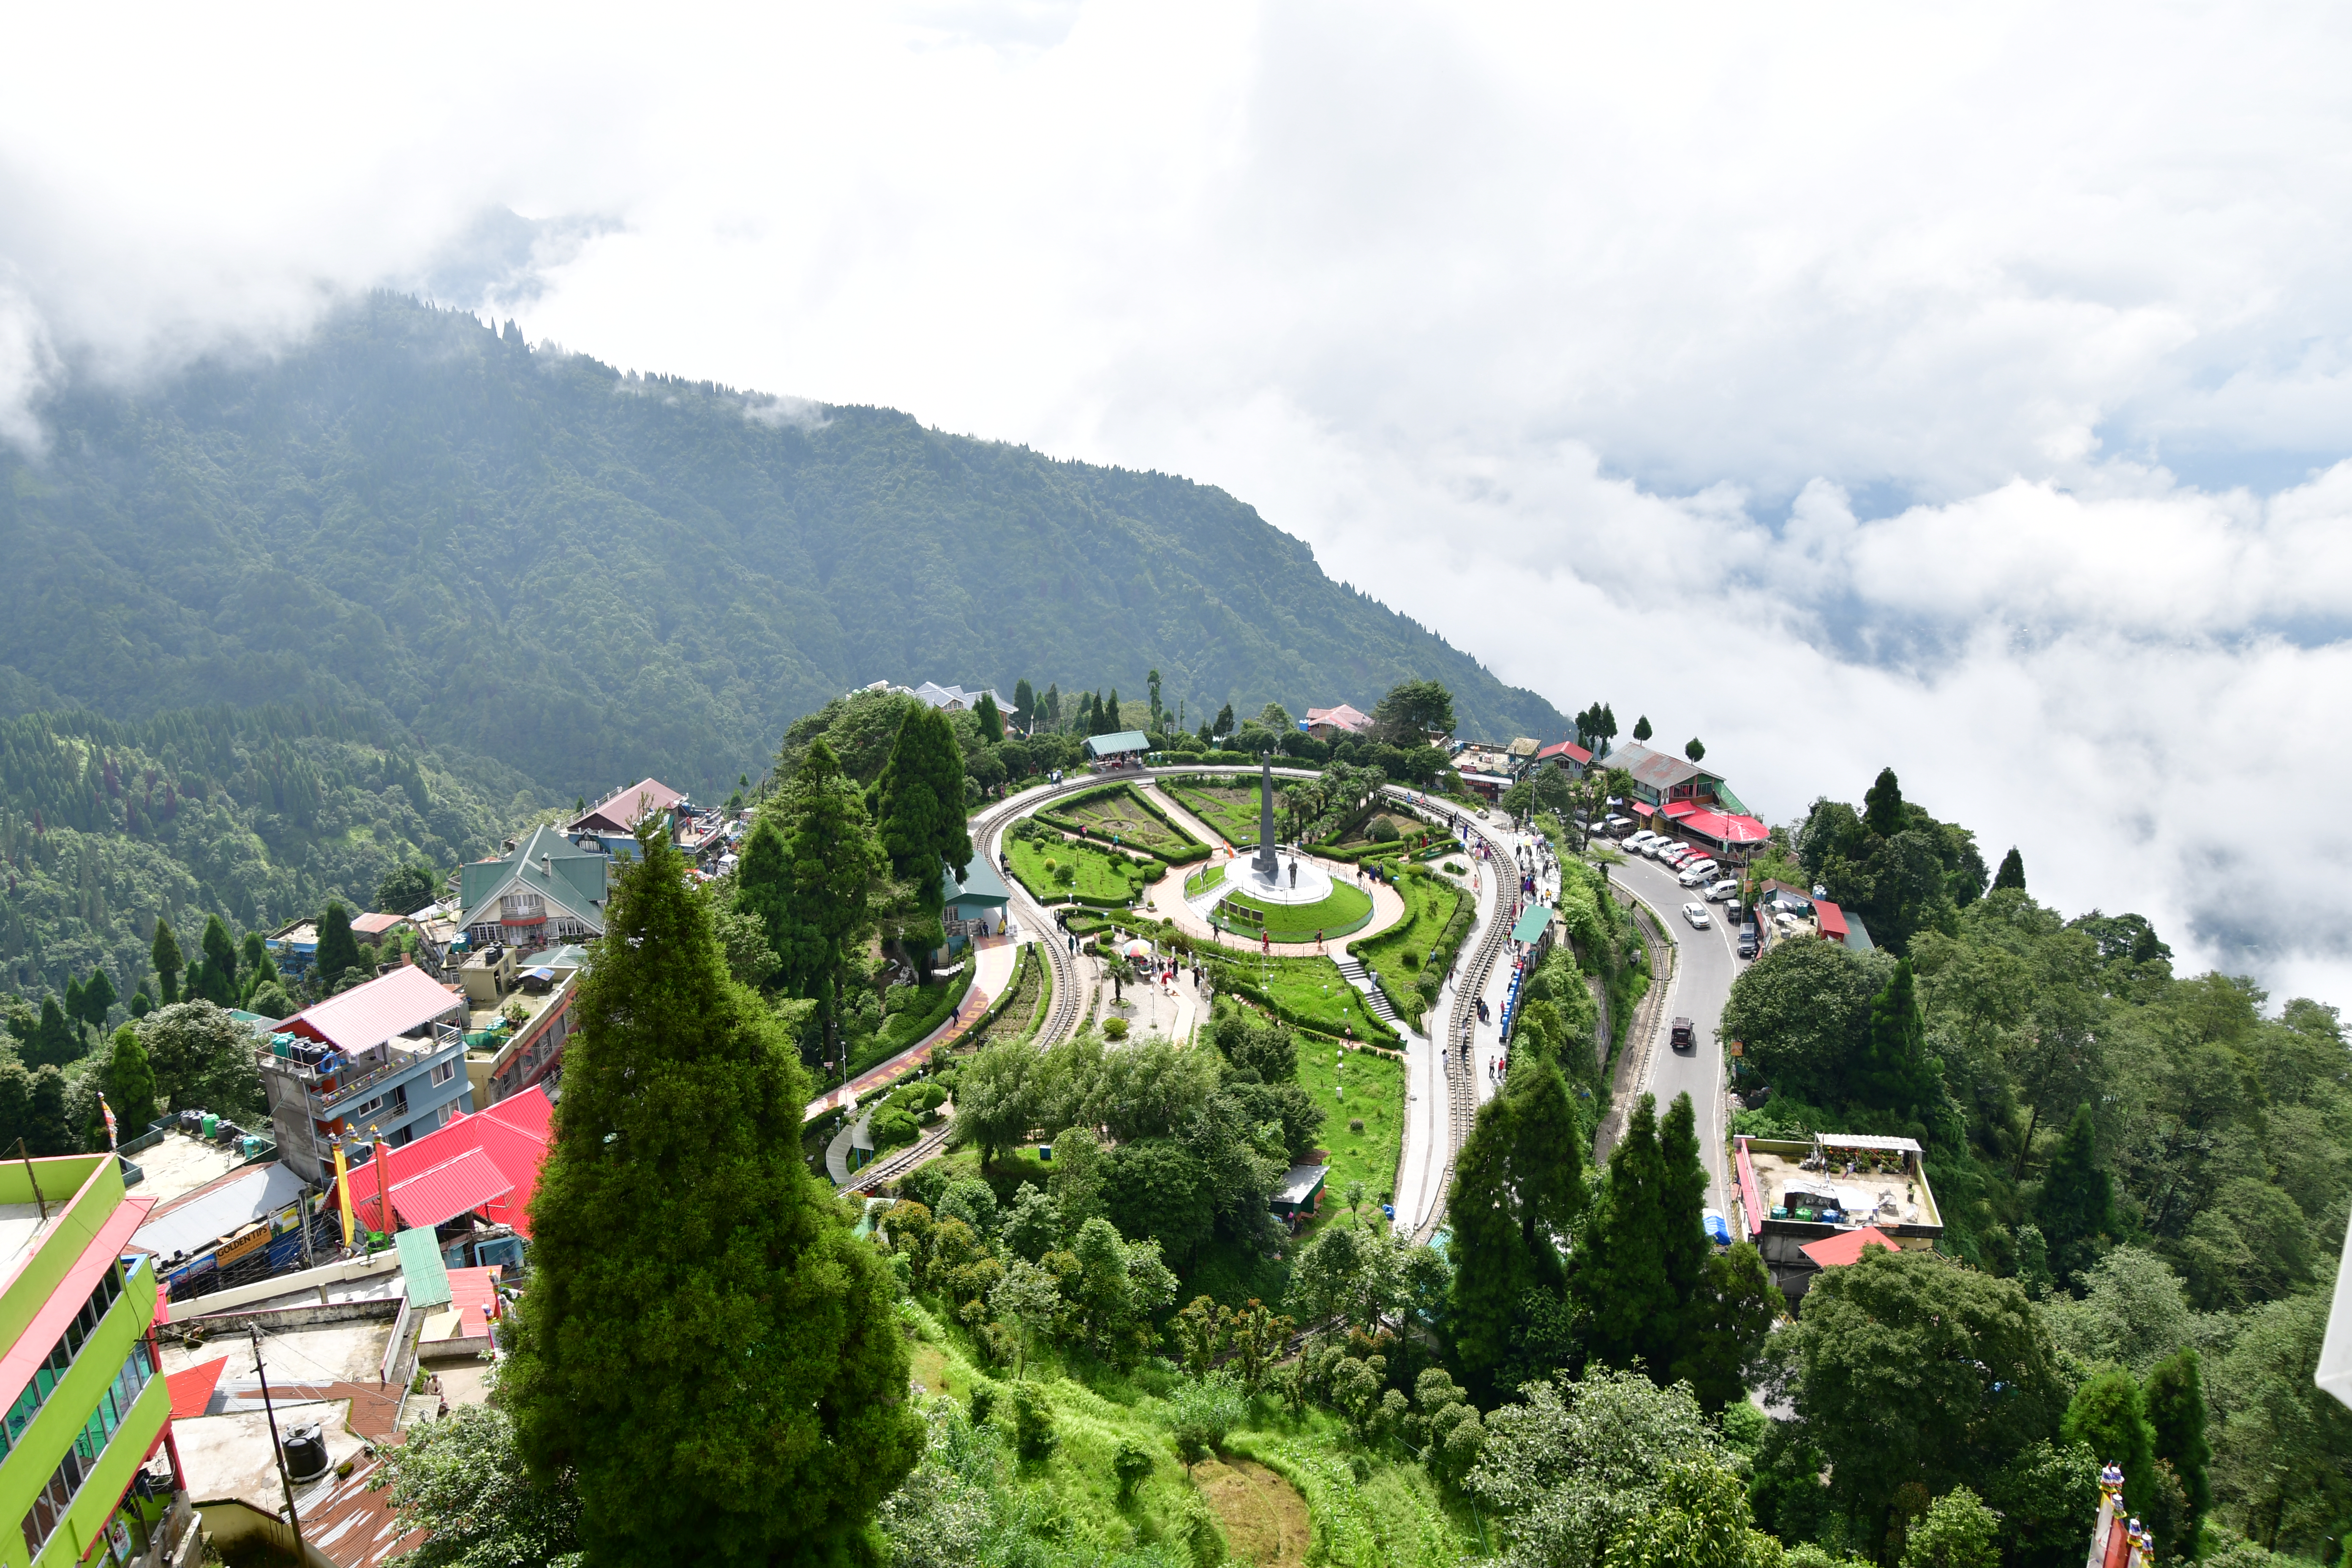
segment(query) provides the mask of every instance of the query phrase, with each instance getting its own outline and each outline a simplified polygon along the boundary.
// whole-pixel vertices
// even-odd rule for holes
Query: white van
[[[1684,887],[1696,887],[1704,885],[1715,879],[1719,869],[1717,863],[1711,859],[1702,859],[1685,866],[1681,871],[1679,880]]]
[[[1736,899],[1739,886],[1736,879],[1724,879],[1715,883],[1706,889],[1706,897],[1709,901],[1723,902]]]
[[[1622,840],[1622,848],[1637,852],[1645,852],[1650,845],[1655,841],[1657,835],[1648,830],[1644,830],[1632,835]]]

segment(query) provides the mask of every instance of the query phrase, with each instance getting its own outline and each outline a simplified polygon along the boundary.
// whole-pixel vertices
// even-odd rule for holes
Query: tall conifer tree
[[[836,1040],[841,995],[852,946],[871,925],[873,889],[888,865],[877,842],[859,792],[844,773],[822,737],[813,743],[775,810],[784,861],[784,914],[782,941],[774,942],[787,988],[794,994],[817,1001],[830,1056]]]
[[[136,1135],[156,1119],[155,1079],[145,1051],[133,1026],[126,1024],[115,1032],[106,1079],[108,1099],[125,1136]]]
[[[2207,1432],[2207,1408],[2202,1390],[2200,1355],[2194,1346],[2185,1346],[2149,1371],[2145,1388],[2147,1413],[2154,1434],[2156,1457],[2168,1462],[2181,1484],[2189,1508],[2184,1538],[2192,1543],[2200,1538],[2200,1526],[2212,1504],[2210,1468],[2214,1452]]]
[[[168,923],[159,916],[151,950],[151,961],[157,973],[161,1004],[168,1005],[179,1000],[178,979],[185,963]]]
[[[2088,1103],[2079,1106],[2060,1147],[2049,1164],[2037,1205],[2038,1219],[2048,1244],[2053,1271],[2063,1280],[2093,1262],[2095,1238],[2113,1226],[2112,1175],[2097,1155],[2095,1127]]]
[[[552,1148],[532,1205],[534,1282],[520,1309],[505,1386],[522,1448],[543,1484],[566,1468],[576,1477],[589,1560],[646,1565],[849,1562],[877,1508],[920,1456],[923,1425],[904,1399],[909,1363],[887,1272],[775,1128],[798,1125],[810,1089],[781,1020],[754,994],[730,979],[702,909],[684,886],[685,861],[660,834],[647,832],[614,889],[600,961],[583,982]]]
[[[316,973],[322,987],[331,991],[348,970],[363,967],[363,961],[351,926],[349,911],[338,901],[331,901],[320,920],[315,954]]]
[[[1624,1136],[1611,1154],[1606,1182],[1570,1276],[1590,1354],[1622,1369],[1639,1357],[1655,1363],[1662,1344],[1669,1347],[1680,1304],[1667,1275],[1666,1175],[1657,1126],[1654,1096],[1644,1094],[1636,1103]]]
[[[928,708],[915,710],[905,721],[877,784],[881,838],[894,875],[907,884],[919,910],[936,917],[944,903],[942,878],[950,868],[961,872],[974,854],[966,819],[963,758],[947,714]]]
[[[236,947],[226,927],[217,914],[210,914],[200,941],[205,960],[228,994],[235,995],[238,962]]]

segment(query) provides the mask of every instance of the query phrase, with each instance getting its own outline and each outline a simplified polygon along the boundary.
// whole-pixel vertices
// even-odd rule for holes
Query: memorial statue
[[[1254,871],[1271,884],[1278,879],[1280,868],[1276,852],[1273,799],[1274,794],[1268,752],[1262,756],[1261,789],[1262,793],[1257,849],[1252,862]]]

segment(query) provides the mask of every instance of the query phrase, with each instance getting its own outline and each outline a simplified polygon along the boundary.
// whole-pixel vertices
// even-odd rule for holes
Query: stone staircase
[[[1387,1025],[1404,1032],[1408,1027],[1371,975],[1352,953],[1342,953],[1335,960],[1344,979],[1362,994],[1368,1011]]]

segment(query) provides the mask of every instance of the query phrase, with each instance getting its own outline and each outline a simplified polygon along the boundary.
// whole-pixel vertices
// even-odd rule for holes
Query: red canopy
[[[1809,1259],[1822,1268],[1849,1266],[1856,1262],[1864,1251],[1874,1246],[1892,1251],[1899,1250],[1896,1244],[1874,1226],[1862,1226],[1805,1246],[1801,1249]]]

